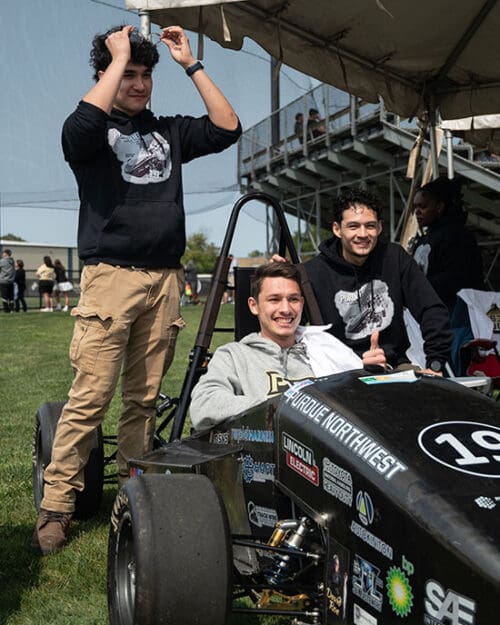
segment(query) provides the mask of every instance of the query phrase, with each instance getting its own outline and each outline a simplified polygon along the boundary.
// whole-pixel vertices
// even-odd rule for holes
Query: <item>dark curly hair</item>
[[[156,65],[159,59],[158,49],[135,29],[131,33],[130,37],[131,49],[131,62],[138,65],[144,65],[151,69]],[[110,53],[105,44],[105,40],[109,35],[122,29],[124,25],[111,27],[105,34],[97,34],[92,41],[92,48],[90,54],[90,64],[94,71],[93,77],[96,82],[98,79],[98,72],[105,71],[111,62],[112,58]]]
[[[341,223],[344,211],[356,205],[364,205],[375,212],[378,220],[382,220],[382,206],[380,200],[376,195],[360,189],[354,189],[350,188],[346,190],[339,196],[333,200],[331,211],[332,222]]]

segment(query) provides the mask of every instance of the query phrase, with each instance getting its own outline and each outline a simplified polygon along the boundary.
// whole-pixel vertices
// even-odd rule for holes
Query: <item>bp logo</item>
[[[356,498],[356,508],[358,512],[359,517],[361,521],[365,526],[369,525],[373,522],[374,516],[374,508],[373,503],[369,494],[365,491],[359,491]]]
[[[413,604],[413,593],[408,579],[405,573],[398,567],[392,566],[388,571],[386,578],[386,588],[388,597],[393,611],[400,617],[406,617],[411,611]]]

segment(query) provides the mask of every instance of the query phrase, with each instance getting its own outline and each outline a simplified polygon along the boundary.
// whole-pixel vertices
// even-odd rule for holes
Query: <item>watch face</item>
[[[433,371],[437,372],[441,372],[443,368],[441,362],[435,360],[430,363],[430,369]]]

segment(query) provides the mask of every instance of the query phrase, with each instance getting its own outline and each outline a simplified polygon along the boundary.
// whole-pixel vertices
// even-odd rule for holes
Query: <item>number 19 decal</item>
[[[448,421],[431,425],[420,432],[418,439],[419,444],[423,451],[435,461],[452,469],[469,474],[493,478],[500,478],[500,428],[489,424],[465,421]]]

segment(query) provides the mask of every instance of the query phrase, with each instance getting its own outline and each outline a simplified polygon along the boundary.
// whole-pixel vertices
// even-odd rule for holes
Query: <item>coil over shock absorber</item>
[[[278,522],[268,544],[272,546],[288,547],[292,549],[299,549],[309,528],[309,520],[306,516],[298,520],[284,520]],[[278,585],[286,580],[291,559],[291,555],[274,553],[273,557],[274,561],[269,570],[265,575],[267,582],[271,585]]]

